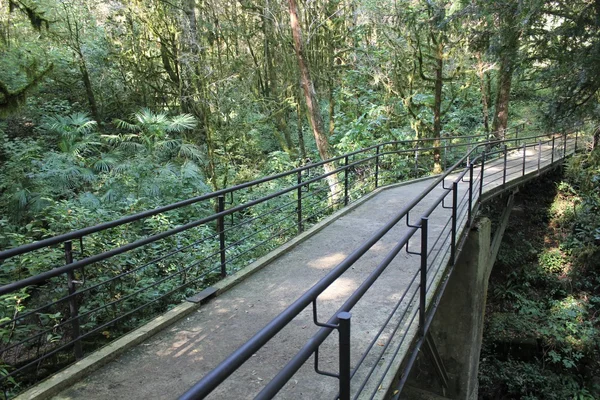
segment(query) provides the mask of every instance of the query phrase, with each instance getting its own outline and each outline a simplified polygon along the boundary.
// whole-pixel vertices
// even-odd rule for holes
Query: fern
[[[182,143],[179,149],[179,156],[186,159],[190,159],[202,163],[204,162],[204,155],[199,147],[193,144],[189,143]]]
[[[119,129],[123,129],[134,132],[138,132],[142,130],[141,129],[138,125],[130,123],[124,120],[119,119],[115,119],[114,122]],[[115,135],[110,135],[113,136],[117,136]]]
[[[192,161],[188,160],[185,160],[181,167],[180,173],[183,178],[191,179],[196,180],[200,180],[202,177],[200,170],[197,164]]]
[[[192,115],[188,114],[183,114],[172,117],[169,125],[167,129],[168,132],[181,132],[195,128],[197,124],[196,120]]]

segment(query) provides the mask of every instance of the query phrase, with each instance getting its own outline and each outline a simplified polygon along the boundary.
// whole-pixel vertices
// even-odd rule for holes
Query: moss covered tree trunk
[[[319,109],[319,105],[310,72],[304,53],[304,48],[302,38],[302,33],[298,16],[298,9],[296,0],[289,0],[289,5],[290,21],[297,61],[301,79],[301,84],[303,91],[309,119],[319,154],[322,160],[326,160],[330,158],[328,137],[325,132],[323,119]],[[330,190],[330,203],[335,204],[339,198],[339,194],[337,177],[333,174],[328,176],[327,180]],[[336,167],[331,163],[326,163],[324,166],[325,173],[331,173]]]

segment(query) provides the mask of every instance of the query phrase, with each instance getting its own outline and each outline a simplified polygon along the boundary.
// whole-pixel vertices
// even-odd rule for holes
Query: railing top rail
[[[71,240],[76,240],[88,235],[101,231],[117,227],[125,224],[130,223],[159,214],[207,200],[246,188],[257,185],[304,171],[309,169],[340,160],[353,155],[364,153],[377,148],[389,145],[406,144],[430,141],[436,140],[438,138],[421,138],[406,140],[390,141],[381,143],[322,161],[312,163],[287,171],[230,187],[222,189],[199,196],[194,197],[164,206],[130,215],[111,221],[88,227],[9,249],[0,252],[0,261],[32,251],[62,243]],[[485,133],[480,135],[462,136],[446,136],[439,139],[452,139],[450,138],[463,139],[482,137],[488,138],[495,133]],[[525,124],[516,125],[517,128]],[[512,127],[507,129],[515,129]]]

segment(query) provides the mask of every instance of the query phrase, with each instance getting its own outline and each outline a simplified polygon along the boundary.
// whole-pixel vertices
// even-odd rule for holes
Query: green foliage
[[[539,259],[538,261],[543,270],[549,273],[558,273],[563,271],[566,261],[562,253],[557,249],[552,249],[548,251],[544,251],[539,255]]]
[[[594,398],[586,388],[581,385],[577,378],[570,375],[562,375],[544,368],[539,364],[508,359],[504,362],[494,358],[485,358],[480,365],[480,384],[479,397],[486,399],[502,397],[517,399],[540,400],[589,399]]]
[[[597,339],[600,335],[600,272],[600,242],[595,239],[594,232],[599,226],[593,203],[599,191],[592,177],[597,173],[598,161],[594,153],[578,156],[571,160],[564,180],[558,184],[556,196],[549,190],[552,186],[547,184],[545,191],[534,188],[525,190],[523,196],[532,199],[516,225],[508,227],[518,232],[506,232],[490,285],[493,297],[489,298],[488,310],[493,312],[487,314],[480,374],[480,398],[504,397],[535,399],[591,399],[600,397],[600,388],[595,385],[595,377],[600,371],[600,344]],[[539,218],[545,214],[551,218]]]

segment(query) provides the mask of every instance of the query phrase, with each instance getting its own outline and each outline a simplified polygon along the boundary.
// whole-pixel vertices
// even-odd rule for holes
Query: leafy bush
[[[551,203],[543,199],[554,197],[548,184],[540,192],[540,187],[526,188],[521,195],[531,202],[524,202],[525,209],[516,225],[511,225],[505,236],[490,283],[492,297],[488,298],[488,311],[485,330],[480,369],[480,398],[557,399],[589,399],[600,398],[600,389],[594,377],[600,375],[600,245],[595,236],[599,225],[597,202],[600,182],[594,182],[600,159],[596,154],[576,156],[569,163],[564,181],[555,186],[559,190]],[[527,351],[519,350],[522,342],[532,344]],[[550,216],[549,220],[538,217],[544,215]]]

